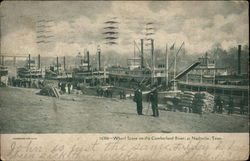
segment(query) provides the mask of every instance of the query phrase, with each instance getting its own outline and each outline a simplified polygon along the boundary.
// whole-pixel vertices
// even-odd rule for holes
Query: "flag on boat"
[[[170,50],[174,50],[175,43],[173,43],[173,44],[170,48]]]

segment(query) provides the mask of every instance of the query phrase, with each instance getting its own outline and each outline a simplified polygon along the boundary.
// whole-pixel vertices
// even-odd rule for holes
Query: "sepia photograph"
[[[4,161],[111,161],[116,160],[122,161],[211,160],[248,160],[249,156],[249,5],[247,1],[10,1],[2,1],[0,7],[0,141],[0,159]]]
[[[248,133],[249,129],[249,28],[248,3],[243,1],[78,1],[2,1],[1,6],[1,37],[0,70],[0,133],[4,134],[87,133]]]

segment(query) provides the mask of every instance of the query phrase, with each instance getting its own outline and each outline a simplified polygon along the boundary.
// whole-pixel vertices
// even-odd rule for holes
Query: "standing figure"
[[[142,112],[143,107],[142,102],[142,91],[139,89],[137,89],[134,93],[134,102],[136,102],[137,108],[137,114],[139,115],[143,115]]]
[[[66,83],[64,81],[61,85],[61,90],[64,94],[66,92],[65,87],[66,87]]]
[[[12,83],[12,86],[16,86],[16,81],[15,77],[12,77],[12,81],[11,79]]]
[[[76,88],[77,90],[81,90],[81,87],[79,82],[77,82]]]
[[[126,94],[124,89],[122,92],[122,98],[125,99],[126,99]]]
[[[120,99],[122,99],[122,91],[119,92]]]
[[[105,97],[109,97],[109,91],[107,87],[106,89],[105,87],[104,92]]]
[[[218,96],[217,98],[216,96],[215,103],[215,107],[214,112],[222,113],[222,101],[220,96]]]
[[[156,88],[153,92],[151,92],[150,98],[152,110],[153,112],[153,116],[155,117],[159,117],[158,104],[158,93]]]
[[[100,97],[103,97],[104,93],[104,91],[101,87],[99,93],[100,91]]]
[[[8,86],[12,86],[11,77],[8,77]]]
[[[98,98],[100,95],[100,87],[98,87],[96,91],[97,93]]]
[[[113,96],[113,92],[111,87],[109,90],[110,98],[114,97]]]
[[[234,109],[234,104],[232,96],[231,98],[230,96],[229,101],[228,114],[231,115],[233,114],[233,109],[234,111],[233,107]]]
[[[31,80],[28,80],[28,88],[31,88]]]
[[[70,81],[67,85],[68,89],[68,94],[70,94],[71,88],[71,84]]]
[[[244,101],[245,100],[241,99],[240,104],[240,114],[243,115],[244,115],[245,110],[244,105]]]
[[[58,88],[61,89],[61,82],[59,80],[58,84]]]

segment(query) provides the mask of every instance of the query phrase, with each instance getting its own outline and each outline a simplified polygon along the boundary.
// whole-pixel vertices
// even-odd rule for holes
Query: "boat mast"
[[[151,85],[155,84],[154,83],[155,70],[154,57],[154,41],[155,40],[151,39],[151,50],[152,62],[151,60],[152,64],[151,62],[152,68],[151,81]]]
[[[38,69],[42,68],[41,67],[40,62],[40,54],[38,54]]]
[[[98,52],[98,65],[99,69],[98,69],[100,72],[101,68],[101,49],[99,49]]]
[[[57,55],[56,60],[57,72],[58,76],[59,74],[59,62],[58,57]]]
[[[174,83],[173,90],[176,91],[176,78],[175,80],[176,74],[176,55],[178,54],[175,54],[174,61]]]
[[[143,46],[143,39],[141,39],[141,68],[144,68],[144,59]]]
[[[31,66],[30,65],[31,61],[30,63],[31,59],[31,55],[29,54],[28,60],[29,58],[28,62],[29,60],[28,64],[29,70],[29,76],[31,82]]]
[[[168,68],[168,46],[166,43],[166,49],[165,62],[165,73],[166,83],[166,87],[168,87],[168,79],[169,81],[168,75],[168,71],[169,73]]]
[[[90,57],[89,59],[90,55],[89,57],[89,51],[87,51],[86,55],[87,53],[87,57],[88,69],[88,73],[90,70]]]
[[[135,39],[134,42],[134,62],[133,67],[135,64]]]
[[[28,58],[28,67],[30,70],[30,65],[31,57],[29,53]]]
[[[63,59],[64,71],[66,70],[66,57],[64,55]]]

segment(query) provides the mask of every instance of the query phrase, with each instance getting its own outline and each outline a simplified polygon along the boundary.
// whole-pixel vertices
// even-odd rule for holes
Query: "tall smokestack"
[[[144,68],[144,56],[143,53],[144,55],[143,51],[144,53],[143,48],[143,39],[141,39],[141,68]]]
[[[101,50],[99,50],[98,53],[98,62],[99,70],[101,70]]]
[[[207,67],[208,63],[208,53],[206,51],[205,56],[205,64]]]
[[[87,59],[88,67],[88,71],[90,71],[90,64],[89,51],[87,51]]]
[[[59,74],[59,66],[58,57],[57,55],[56,62],[57,70],[57,74]]]
[[[154,69],[154,62],[155,64],[154,59],[154,41],[155,40],[151,39],[151,51],[152,61],[152,65]]]
[[[38,56],[38,68],[39,70],[41,66],[40,63],[40,53]]]
[[[30,70],[30,64],[31,58],[29,53],[28,60],[28,67]]]
[[[14,55],[13,60],[13,64],[15,67],[16,63],[16,57]]]
[[[152,72],[151,85],[155,84],[154,83],[154,79],[155,71],[154,72],[155,68],[155,62],[154,57],[155,59],[154,52],[154,41],[155,40],[151,39],[151,50],[152,62],[151,60],[152,64]]]
[[[1,61],[2,65],[5,65],[4,60],[4,56],[2,56],[2,63]]]
[[[63,58],[64,70],[66,69],[66,57],[64,56]]]
[[[241,73],[241,45],[238,45],[238,75],[242,74]]]

